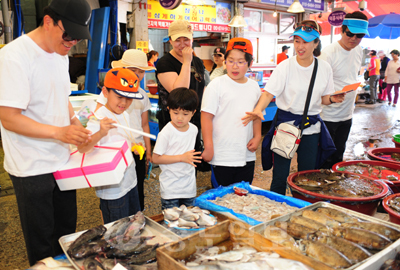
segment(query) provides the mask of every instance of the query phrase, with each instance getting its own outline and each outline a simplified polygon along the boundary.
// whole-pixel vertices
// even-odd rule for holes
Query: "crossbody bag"
[[[285,158],[290,159],[294,156],[299,146],[301,140],[302,134],[307,117],[309,107],[316,76],[318,65],[318,61],[315,57],[315,63],[309,87],[305,105],[301,124],[299,128],[291,124],[286,123],[282,123],[277,126],[275,130],[270,149],[275,153]]]

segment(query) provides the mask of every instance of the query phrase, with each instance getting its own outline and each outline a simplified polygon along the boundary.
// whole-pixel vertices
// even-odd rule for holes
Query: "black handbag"
[[[370,76],[369,77],[369,72],[367,69],[364,73],[364,79],[367,81],[368,80]]]

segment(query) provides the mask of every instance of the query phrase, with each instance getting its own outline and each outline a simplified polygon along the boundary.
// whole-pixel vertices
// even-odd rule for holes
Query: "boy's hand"
[[[204,161],[209,162],[212,160],[213,156],[214,152],[213,154],[213,149],[211,148],[205,148],[202,154],[201,155]]]
[[[256,137],[254,138],[253,138],[249,141],[247,145],[247,149],[251,152],[255,152],[256,151],[261,140],[261,136],[260,138]]]
[[[117,123],[116,122],[106,117],[100,121],[100,133],[101,137],[103,137],[107,135],[110,129],[116,128],[117,127],[111,124],[115,123]]]
[[[255,111],[251,112],[246,112],[247,115],[242,118],[244,126],[247,126],[248,123],[254,120],[258,119],[265,120],[262,112],[260,111]]]
[[[182,50],[182,54],[184,62],[184,63],[188,63],[190,64],[192,60],[193,56],[193,49],[190,47],[186,47]]]
[[[181,160],[179,161],[184,162],[193,165],[194,167],[198,167],[194,164],[194,162],[199,163],[201,162],[202,157],[200,156],[201,152],[195,152],[195,150],[193,149],[181,155]]]

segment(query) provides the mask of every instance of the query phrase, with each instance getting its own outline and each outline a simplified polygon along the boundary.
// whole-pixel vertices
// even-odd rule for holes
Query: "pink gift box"
[[[91,152],[82,154],[77,151],[71,153],[69,160],[65,165],[53,174],[60,189],[61,190],[69,190],[93,187],[109,185],[119,184],[123,178],[126,168],[133,163],[133,156],[126,141],[120,141],[101,145],[103,146],[96,146]]]

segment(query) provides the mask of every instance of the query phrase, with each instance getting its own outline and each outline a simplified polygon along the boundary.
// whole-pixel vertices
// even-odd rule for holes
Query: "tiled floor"
[[[353,120],[353,124],[345,155],[345,159],[355,159],[355,157],[364,158],[364,150],[369,147],[394,147],[391,139],[391,135],[400,133],[400,114],[397,108],[389,107],[385,104],[366,105],[360,104],[356,107]],[[15,196],[14,195],[0,196],[0,269],[4,270],[21,269],[25,269],[29,267],[25,250],[24,242],[20,225]],[[78,191],[78,231],[84,230],[101,224],[99,205],[99,201],[95,194],[93,189],[83,189]],[[146,200],[145,198],[146,209],[144,213],[149,216],[161,213],[161,207],[159,197],[159,184],[157,179],[160,171],[158,167],[153,170],[154,175],[145,183],[146,193]],[[260,160],[261,148],[257,149],[257,157],[254,181],[253,185],[266,189],[269,189],[272,171],[262,171]],[[197,178],[198,194],[200,194],[206,190],[211,188],[210,179],[210,173],[199,173]],[[3,188],[10,187],[11,183],[7,178],[7,174],[0,171],[0,184]],[[295,172],[297,169],[295,157],[292,162],[291,172]],[[380,218],[387,219],[387,215],[379,214]],[[264,125],[265,133],[268,125]]]

